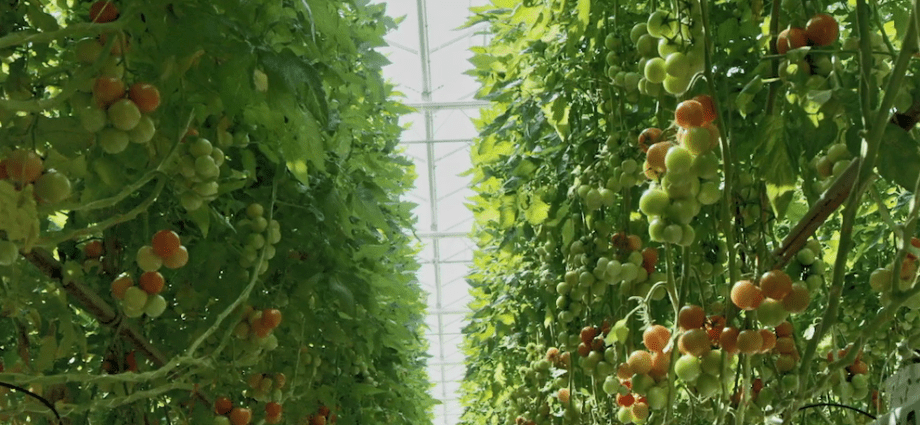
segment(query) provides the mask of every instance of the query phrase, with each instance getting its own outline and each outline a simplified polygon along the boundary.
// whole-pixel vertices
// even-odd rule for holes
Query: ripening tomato
[[[92,91],[95,101],[102,108],[106,108],[117,100],[123,97],[125,93],[124,83],[120,79],[109,77],[100,77],[95,80]]]
[[[162,258],[167,258],[172,256],[181,246],[181,241],[179,235],[173,231],[164,229],[157,232],[152,238],[151,245],[155,253]]]
[[[699,102],[693,99],[684,101],[677,105],[675,112],[675,120],[678,126],[684,128],[701,127],[704,123],[704,110],[703,105]]]
[[[804,29],[793,27],[784,30],[778,35],[776,43],[776,49],[779,54],[785,54],[790,50],[802,47],[807,45],[807,36]]]
[[[155,111],[160,104],[160,95],[158,89],[154,85],[146,83],[134,83],[129,90],[129,97],[137,106],[142,113],[149,113]]]
[[[6,171],[9,177],[12,181],[23,185],[31,183],[37,180],[41,175],[44,169],[42,159],[33,151],[23,149],[19,149],[11,153],[7,160]]]
[[[95,23],[104,23],[111,22],[117,19],[119,15],[119,12],[117,8],[111,1],[100,0],[93,3],[90,7],[90,12],[89,16],[91,21]]]
[[[232,403],[230,399],[226,397],[220,397],[215,400],[215,413],[219,415],[225,415],[229,413],[232,409]]]
[[[815,46],[827,46],[833,44],[839,38],[839,27],[835,18],[828,14],[820,13],[812,17],[808,22],[805,29],[806,36]]]

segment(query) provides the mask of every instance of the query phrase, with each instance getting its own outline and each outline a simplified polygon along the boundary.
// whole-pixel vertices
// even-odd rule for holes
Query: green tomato
[[[47,203],[53,204],[67,199],[72,194],[70,180],[63,174],[52,170],[45,173],[34,183],[34,193],[39,199]]]
[[[210,141],[204,138],[199,137],[194,139],[188,146],[188,153],[197,158],[198,157],[210,155],[213,149],[213,146]]]
[[[610,376],[608,375],[605,379],[603,386],[603,390],[607,395],[612,396],[616,394],[620,387],[619,381],[616,376]]]
[[[683,78],[687,76],[690,64],[689,59],[683,52],[676,51],[667,55],[665,61],[666,73],[674,77]]]
[[[679,44],[671,42],[671,41],[665,38],[659,39],[656,47],[658,55],[663,58],[668,58],[671,54],[679,52],[681,47]]]
[[[669,224],[664,228],[663,235],[664,242],[675,244],[679,244],[683,239],[683,230],[681,224]]]
[[[195,171],[197,175],[203,179],[212,179],[219,176],[220,170],[211,156],[207,155],[197,156],[195,160]]]
[[[604,42],[605,48],[608,50],[614,50],[616,46],[617,42],[616,36],[612,32],[605,37]]]
[[[665,242],[665,230],[669,224],[666,221],[658,217],[654,217],[649,223],[649,237],[651,241],[658,242]]]
[[[722,351],[717,349],[710,351],[703,356],[701,360],[701,369],[707,374],[717,377],[721,375]]]
[[[665,157],[665,164],[668,174],[683,174],[688,173],[691,169],[693,157],[689,150],[681,146],[675,146],[669,149]]]
[[[665,81],[667,76],[665,63],[664,59],[660,58],[653,58],[646,62],[644,70],[644,76],[649,82],[656,83],[661,83]]]
[[[651,14],[647,23],[647,30],[650,35],[657,38],[672,38],[677,34],[678,28],[678,22],[672,18],[669,12],[662,10],[657,10]]]
[[[103,47],[95,38],[86,38],[77,42],[75,46],[75,51],[78,61],[89,64],[94,63],[103,52]]]
[[[156,130],[153,120],[149,116],[145,115],[140,118],[140,119],[137,125],[128,132],[131,143],[144,144],[150,141],[155,134]]]
[[[718,202],[721,198],[721,191],[717,182],[710,181],[702,184],[700,188],[700,192],[696,199],[703,205],[712,205]]]
[[[116,154],[124,151],[130,142],[130,137],[127,132],[119,129],[111,128],[103,128],[97,135],[98,142],[103,151],[110,154]]]
[[[129,286],[125,292],[124,298],[122,301],[126,309],[138,311],[143,311],[144,308],[148,300],[148,294],[137,286]]]
[[[702,127],[695,127],[688,129],[683,139],[683,143],[687,150],[695,156],[704,155],[712,150],[712,135],[708,128]]]
[[[805,247],[800,250],[796,255],[796,258],[798,262],[805,266],[809,266],[813,264],[816,260],[816,256],[814,252],[809,248]]]
[[[879,268],[871,273],[869,283],[871,288],[877,292],[887,292],[891,287],[892,275],[893,277],[892,271],[884,268]]]
[[[766,298],[757,309],[757,315],[758,319],[764,326],[775,327],[782,323],[787,318],[789,314],[784,308],[781,300],[775,300],[770,298]]]
[[[640,198],[639,203],[639,209],[648,216],[659,216],[664,215],[670,202],[670,199],[667,193],[659,188],[652,187],[645,191]]]
[[[149,297],[144,307],[144,312],[152,318],[156,318],[163,314],[163,313],[167,307],[167,303],[164,297],[158,294]]]
[[[693,77],[689,74],[681,78],[676,77],[668,75],[662,82],[663,88],[669,93],[675,95],[681,95],[687,91],[691,82],[691,77]]]
[[[85,106],[84,108],[80,109],[77,115],[83,128],[89,132],[95,133],[105,128],[107,116],[105,111],[95,106]]]
[[[647,398],[649,407],[653,410],[660,410],[664,409],[667,404],[668,398],[668,393],[667,389],[659,386],[651,388],[646,396]]]
[[[129,131],[136,127],[140,121],[141,117],[141,113],[135,103],[129,99],[122,99],[109,106],[107,112],[107,116],[114,127],[123,131]]]
[[[636,49],[640,56],[646,58],[651,58],[655,57],[658,53],[658,40],[647,33],[640,36],[635,43],[636,43]]]
[[[648,35],[647,27],[647,23],[638,23],[633,26],[630,32],[630,38],[631,42],[636,43],[640,39],[642,35]],[[613,35],[608,35],[608,38],[612,36]]]
[[[674,368],[675,372],[680,379],[688,383],[696,380],[700,375],[702,371],[701,368],[701,361],[696,357],[689,354],[684,354],[676,362]]]

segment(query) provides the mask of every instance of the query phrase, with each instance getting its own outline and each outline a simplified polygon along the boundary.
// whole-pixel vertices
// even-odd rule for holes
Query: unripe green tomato
[[[652,388],[648,391],[647,398],[649,407],[653,410],[660,410],[664,409],[667,404],[668,398],[668,389],[658,386]]]
[[[198,209],[202,206],[203,202],[200,196],[192,191],[186,191],[181,195],[180,199],[180,203],[185,210],[189,211],[193,211]]]
[[[628,283],[634,281],[638,276],[639,267],[632,263],[624,263],[621,270],[620,277],[623,281]]]
[[[189,154],[197,158],[198,157],[210,155],[213,149],[212,143],[208,140],[204,138],[200,137],[196,137],[192,138],[187,145]]]
[[[871,288],[877,292],[886,292],[890,290],[891,286],[891,282],[893,274],[890,270],[883,268],[879,268],[871,273],[869,282]]]
[[[613,66],[617,64],[619,62],[618,57],[616,53],[611,51],[607,53],[605,59],[608,66]]]
[[[110,106],[107,110],[107,115],[109,120],[115,128],[126,132],[131,130],[139,124],[141,117],[141,113],[135,103],[129,99],[121,99]]]
[[[208,155],[197,156],[195,160],[195,169],[196,175],[203,179],[212,179],[218,177],[220,173],[219,168],[212,157]]]
[[[90,64],[95,62],[103,52],[103,47],[95,38],[85,38],[78,41],[75,46],[75,51],[77,60],[83,63]]]
[[[630,39],[632,43],[637,43],[641,36],[648,34],[647,27],[647,23],[636,23],[632,28],[630,32]]]
[[[671,54],[679,52],[681,45],[673,42],[665,38],[659,39],[656,47],[658,55],[662,58],[668,58]]]
[[[640,56],[647,58],[651,58],[655,57],[658,53],[658,40],[648,34],[645,34],[640,36],[636,42],[636,49]]]
[[[684,247],[688,247],[692,245],[696,238],[695,235],[695,230],[688,224],[682,224],[681,227],[682,235],[681,239],[677,244]]]
[[[634,393],[641,394],[646,394],[655,384],[654,379],[650,376],[646,374],[634,374],[631,379],[632,389]]]
[[[218,193],[219,187],[218,182],[214,181],[207,182],[197,183],[193,186],[193,191],[199,195],[203,198],[214,196]]]
[[[136,286],[131,286],[126,289],[123,301],[124,308],[142,312],[147,302],[148,294]]]
[[[618,41],[615,35],[611,33],[605,37],[604,41],[604,45],[607,50],[613,50],[616,48],[617,42]]]
[[[683,232],[682,228],[680,224],[669,224],[664,228],[663,235],[664,242],[675,244],[679,244],[683,239]]]
[[[667,76],[664,59],[657,57],[651,59],[646,62],[644,70],[644,76],[649,82],[656,83],[663,83]]]
[[[563,323],[569,323],[573,321],[575,316],[571,311],[563,311],[559,312],[558,317],[559,321]]]
[[[144,307],[144,312],[152,318],[156,318],[163,314],[163,313],[167,307],[167,303],[164,297],[158,294],[149,296],[148,300]]]
[[[781,382],[783,391],[785,391],[788,393],[792,393],[798,390],[799,384],[799,380],[798,375],[794,374],[788,374],[783,376]]]
[[[649,96],[653,97],[657,97],[661,93],[662,87],[660,83],[653,83],[642,77],[639,82],[638,85],[640,93]]]
[[[721,375],[722,354],[721,350],[711,350],[702,357],[701,362],[701,367],[704,373],[717,377]]]
[[[815,262],[816,256],[814,252],[810,248],[804,247],[796,254],[796,258],[798,262],[806,266],[810,266]]]
[[[617,420],[624,424],[633,423],[634,419],[630,408],[624,407],[620,407],[617,413]]]
[[[665,156],[665,164],[668,174],[684,174],[689,172],[691,168],[693,160],[693,156],[686,148],[679,146],[675,146],[668,150]]]
[[[51,170],[39,177],[34,183],[34,194],[42,201],[51,204],[60,202],[68,198],[72,193],[70,180],[64,174]]]
[[[701,365],[700,361],[697,357],[687,354],[680,356],[675,364],[674,370],[678,377],[682,380],[689,383],[694,381],[701,375]]]
[[[156,132],[155,124],[150,116],[143,115],[140,119],[135,127],[128,132],[131,143],[143,144],[148,142],[152,139]]]
[[[757,315],[758,319],[764,326],[771,327],[775,327],[782,323],[787,318],[789,314],[784,308],[781,300],[775,300],[771,298],[766,298],[757,309]]]
[[[649,223],[649,237],[651,241],[658,242],[665,242],[665,230],[669,224],[665,220],[659,217],[654,217]]]
[[[662,81],[662,85],[665,90],[669,93],[675,95],[681,95],[687,91],[691,82],[692,75],[687,75],[680,78],[669,75]]]
[[[659,216],[664,215],[668,207],[670,200],[667,193],[659,188],[651,187],[642,194],[639,201],[639,209],[648,216]]]
[[[677,33],[678,29],[678,22],[671,16],[669,12],[662,10],[657,10],[650,15],[646,26],[647,32],[651,35],[657,38],[673,38]]]
[[[86,131],[94,133],[98,132],[105,128],[107,117],[105,111],[95,106],[86,106],[78,111],[78,117],[82,126]]]
[[[116,154],[125,150],[130,142],[130,136],[124,131],[113,128],[105,128],[98,132],[97,137],[98,142],[103,151],[110,154]]]
[[[629,254],[628,258],[628,262],[631,263],[636,266],[641,266],[643,263],[643,257],[640,251],[633,251]]]
[[[717,182],[709,181],[702,184],[697,198],[698,202],[703,205],[712,205],[718,202],[721,198],[721,191]]]
[[[603,390],[606,394],[610,396],[614,396],[617,392],[620,386],[619,380],[614,376],[607,375],[605,379],[603,386]]]

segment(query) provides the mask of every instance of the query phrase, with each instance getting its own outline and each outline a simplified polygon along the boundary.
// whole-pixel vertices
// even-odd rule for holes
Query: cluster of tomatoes
[[[188,251],[181,243],[179,236],[174,231],[164,229],[158,232],[152,237],[151,245],[141,247],[138,251],[136,257],[137,264],[143,272],[138,279],[136,287],[133,277],[128,273],[122,273],[111,284],[112,296],[121,301],[124,308],[125,315],[132,318],[146,314],[153,318],[158,317],[165,311],[167,304],[161,293],[165,287],[165,279],[158,270],[163,266],[172,269],[183,267],[188,261]],[[92,250],[101,249],[101,245],[91,247]],[[89,244],[84,249],[88,251]]]
[[[38,202],[46,204],[55,204],[68,198],[71,194],[71,183],[67,176],[53,169],[45,170],[42,158],[32,150],[19,149],[12,152],[0,161],[0,180],[6,180],[13,184],[17,190],[22,190],[31,185],[33,189],[33,195]]]
[[[78,41],[76,45],[76,54],[79,61],[89,64],[95,63],[104,52],[110,36],[116,37],[109,51],[112,55],[106,66],[94,81],[90,89],[94,104],[85,106],[77,112],[82,125],[88,131],[96,133],[98,143],[106,153],[116,154],[125,150],[130,143],[145,144],[152,139],[156,131],[155,124],[149,114],[155,111],[160,105],[160,95],[158,89],[152,84],[137,82],[128,88],[122,78],[124,71],[117,59],[129,51],[126,34],[119,33],[102,33],[98,38],[90,38]],[[117,8],[111,1],[97,1],[90,8],[90,21],[96,23],[104,23],[116,20],[120,14]]]
[[[332,424],[337,423],[337,414],[329,409],[330,408],[321,404],[316,413],[312,415],[308,418],[308,425],[321,425]]]
[[[718,179],[718,159],[712,151],[718,143],[720,133],[713,123],[716,117],[712,99],[707,95],[700,95],[695,98],[681,102],[675,110],[675,122],[679,128],[676,135],[676,143],[664,140],[665,133],[656,128],[647,129],[641,133],[638,140],[640,148],[646,152],[645,173],[653,182],[640,198],[639,208],[649,219],[649,234],[652,241],[689,246],[695,239],[695,230],[689,225],[699,213],[702,205],[711,205],[722,199]]]
[[[239,339],[254,338],[260,339],[268,337],[272,332],[282,321],[282,313],[276,309],[255,310],[252,306],[246,306],[242,320],[238,323],[235,329],[235,334]]]
[[[744,280],[736,282],[731,290],[730,297],[732,301],[739,309],[750,311],[756,310],[758,314],[758,320],[766,326],[777,326],[785,320],[790,313],[794,314],[803,312],[807,307],[810,301],[810,296],[808,288],[804,282],[793,282],[790,276],[781,270],[772,270],[765,273],[760,277],[759,285],[750,280]]]
[[[807,23],[805,29],[791,26],[779,33],[776,40],[776,49],[779,54],[785,54],[790,50],[806,46],[810,44],[816,46],[828,46],[834,43],[839,38],[839,27],[834,17],[824,13],[820,13],[813,16]]]
[[[804,29],[799,27],[791,26],[780,33],[777,37],[775,46],[778,53],[783,55],[792,50],[807,46],[828,46],[836,42],[839,36],[839,30],[838,23],[831,15],[820,13],[811,18]],[[830,57],[826,52],[819,54],[810,54],[798,58],[788,57],[779,64],[778,72],[780,77],[784,79],[795,75],[812,76],[825,76],[829,75],[833,67]],[[808,83],[811,85],[823,83],[824,78],[817,78],[817,83]]]

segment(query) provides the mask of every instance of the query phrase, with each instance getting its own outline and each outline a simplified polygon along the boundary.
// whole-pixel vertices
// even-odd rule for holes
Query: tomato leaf
[[[920,169],[920,152],[918,152],[918,142],[912,138],[910,134],[894,124],[889,123],[885,131],[879,151],[878,168],[879,173],[886,179],[894,182],[910,191],[915,189]]]

